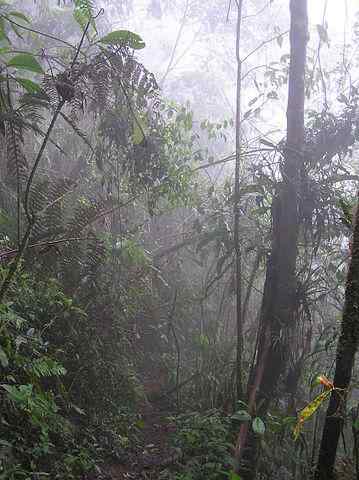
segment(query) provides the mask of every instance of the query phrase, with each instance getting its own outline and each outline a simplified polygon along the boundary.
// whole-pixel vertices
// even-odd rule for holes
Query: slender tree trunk
[[[267,270],[260,316],[260,329],[256,363],[253,376],[248,387],[248,403],[252,415],[265,416],[287,362],[289,348],[288,343],[288,334],[293,325],[296,309],[296,266],[299,223],[298,212],[298,191],[299,175],[302,162],[302,150],[304,142],[304,115],[306,50],[308,31],[307,0],[290,0],[291,25],[290,30],[290,63],[287,120],[287,137],[285,159],[282,168],[282,180],[277,187],[277,193],[272,206],[272,243],[271,254],[267,264]],[[258,444],[257,440],[250,428],[243,426],[238,441],[237,447],[242,455],[241,464],[238,470],[243,480],[252,480],[256,477]]]
[[[242,10],[243,0],[237,1],[237,18],[236,41],[237,76],[236,99],[236,153],[235,174],[234,205],[234,242],[236,259],[235,264],[236,305],[237,350],[236,355],[236,387],[237,399],[242,399],[244,393],[242,380],[242,363],[243,341],[242,294],[242,268],[241,247],[239,237],[239,220],[240,216],[239,207],[240,181],[240,166],[241,144],[241,76],[242,65],[240,57],[240,44],[241,32]]]
[[[357,206],[354,219],[354,229],[351,260],[348,273],[345,296],[345,302],[342,320],[341,333],[338,343],[337,349],[335,373],[333,382],[335,387],[343,390],[340,394],[333,392],[331,396],[326,416],[315,477],[316,480],[331,480],[333,478],[333,471],[339,438],[344,424],[343,412],[347,390],[350,384],[355,357],[358,348],[359,340],[359,209]]]

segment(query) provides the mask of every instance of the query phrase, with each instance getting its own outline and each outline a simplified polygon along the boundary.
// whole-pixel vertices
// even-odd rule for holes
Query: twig
[[[174,46],[172,50],[171,56],[165,72],[160,81],[161,88],[163,85],[168,74],[171,68],[180,39],[186,22],[186,19],[189,6],[189,0],[186,0],[186,3],[180,27],[178,31]]]
[[[91,239],[88,237],[72,237],[68,238],[64,238],[56,240],[39,242],[34,244],[28,245],[27,249],[39,248],[45,247],[43,248],[45,248],[54,246],[60,244],[70,242],[81,241],[85,241]],[[0,253],[0,262],[5,258],[12,255],[16,254],[20,250],[16,249],[11,249],[13,250],[7,250],[3,252]]]
[[[264,46],[268,44],[273,42],[273,41],[286,35],[289,33],[289,30],[286,31],[271,38],[262,42],[245,57],[244,58],[243,57],[242,64],[251,56],[259,50]]]
[[[11,19],[5,15],[0,15],[0,18],[4,18],[9,22],[18,27],[28,31],[39,35],[56,41],[61,43],[77,51],[77,47],[64,40],[58,38],[49,34],[36,30],[26,26],[20,24]]]
[[[236,154],[232,154],[230,155],[217,161],[216,161],[202,165],[199,166],[191,170],[191,172],[196,172],[196,171],[204,169],[231,161],[236,159]],[[276,150],[273,148],[261,148],[257,149],[249,150],[245,152],[243,152],[243,156],[244,156],[265,152],[272,152]]]

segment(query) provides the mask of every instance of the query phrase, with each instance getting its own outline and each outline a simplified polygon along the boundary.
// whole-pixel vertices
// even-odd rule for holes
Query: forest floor
[[[127,457],[124,461],[111,464],[108,468],[109,479],[114,480],[158,480],[160,472],[179,461],[182,456],[182,451],[171,446],[171,435],[177,428],[170,418],[174,414],[163,409],[160,404],[155,403],[144,406],[141,414],[143,425],[136,437],[136,446],[132,446],[127,453]]]

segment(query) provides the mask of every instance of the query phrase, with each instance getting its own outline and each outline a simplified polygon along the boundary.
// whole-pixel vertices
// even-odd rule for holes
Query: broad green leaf
[[[257,417],[253,419],[252,424],[253,431],[257,434],[262,435],[265,433],[266,428],[264,423],[261,418]]]
[[[298,420],[293,432],[295,439],[298,438],[301,430],[305,421],[313,415],[323,402],[327,399],[330,394],[332,390],[327,390],[319,395],[302,410],[299,415]]]
[[[16,11],[12,11],[7,13],[8,17],[9,16],[15,17],[24,21],[27,23],[30,23],[30,21],[27,17],[27,16],[20,12]]]
[[[7,355],[1,346],[0,347],[0,363],[3,368],[4,368],[8,367],[9,363]]]
[[[25,54],[19,54],[15,56],[7,62],[7,67],[12,67],[17,69],[21,69],[29,71],[36,73],[43,73],[43,70],[41,66],[37,60],[35,59],[33,55],[23,53]]]
[[[17,77],[14,79],[30,94],[38,93],[41,92],[41,88],[39,84],[36,83],[31,80],[23,78]]]
[[[133,49],[137,50],[145,48],[145,43],[139,35],[135,33],[131,32],[127,30],[117,30],[119,31],[114,31],[108,34],[104,37],[99,40],[99,42],[108,45],[126,45]]]
[[[251,416],[247,411],[243,410],[238,410],[238,411],[234,413],[231,417],[231,419],[241,421],[249,421],[251,420]]]

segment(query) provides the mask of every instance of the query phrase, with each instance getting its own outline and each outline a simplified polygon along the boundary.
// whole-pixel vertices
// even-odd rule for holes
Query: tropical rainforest
[[[359,145],[359,3],[349,0],[0,0],[0,480],[353,480],[359,478],[359,373],[356,361],[359,338]]]

